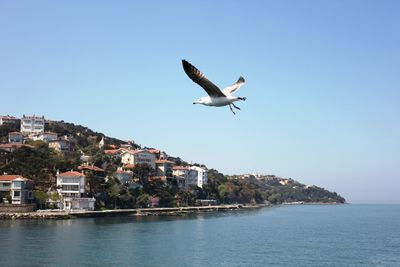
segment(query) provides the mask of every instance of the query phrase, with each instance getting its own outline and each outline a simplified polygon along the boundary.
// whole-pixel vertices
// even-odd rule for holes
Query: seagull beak
[[[193,102],[193,104],[196,104],[196,102]]]

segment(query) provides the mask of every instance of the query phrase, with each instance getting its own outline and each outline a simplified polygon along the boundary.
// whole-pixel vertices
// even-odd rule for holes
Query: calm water
[[[303,205],[261,209],[256,211],[245,211],[198,215],[186,218],[147,217],[143,218],[128,217],[122,218],[112,218],[82,219],[59,221],[0,221],[0,266],[195,266],[357,266],[400,266],[400,205],[345,205],[309,206]]]

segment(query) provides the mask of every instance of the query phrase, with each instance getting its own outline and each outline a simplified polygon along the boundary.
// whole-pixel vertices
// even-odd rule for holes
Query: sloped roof
[[[161,164],[165,163],[168,164],[175,164],[173,163],[175,162],[164,159],[161,159],[163,160],[156,160],[155,163],[158,164],[156,163]]]
[[[26,181],[31,181],[33,180],[24,177],[20,175],[0,175],[0,181],[12,181],[18,179],[18,178],[23,180]]]
[[[85,176],[85,175],[79,172],[75,171],[70,171],[66,172],[58,174],[58,176],[69,177],[74,177]]]
[[[89,170],[99,172],[104,172],[104,169],[100,168],[96,166],[86,165],[82,165],[77,168],[80,170]]]

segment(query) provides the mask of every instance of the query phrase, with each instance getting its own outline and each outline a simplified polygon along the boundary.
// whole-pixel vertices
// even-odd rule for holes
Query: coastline
[[[41,211],[21,213],[12,212],[8,213],[0,213],[0,220],[34,220],[63,219],[72,219],[79,218],[100,217],[127,216],[184,216],[190,214],[209,212],[229,211],[238,210],[257,209],[272,206],[267,204],[250,205],[235,204],[231,205],[200,206],[183,207],[157,208],[120,209],[90,211],[83,210],[61,211]]]
[[[211,212],[230,211],[239,210],[258,209],[268,207],[290,206],[295,205],[342,205],[347,203],[327,202],[329,203],[309,202],[295,202],[291,203],[282,203],[277,205],[265,204],[244,205],[242,204],[220,205],[206,206],[173,207],[159,208],[148,208],[126,209],[98,210],[93,211],[81,210],[73,210],[69,211],[55,210],[48,211],[44,210],[32,212],[4,212],[0,213],[0,220],[61,220],[83,218],[106,217],[129,216],[183,216],[191,214]]]

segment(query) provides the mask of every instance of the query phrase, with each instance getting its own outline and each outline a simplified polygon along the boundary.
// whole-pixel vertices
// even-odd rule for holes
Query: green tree
[[[150,196],[149,194],[145,193],[142,194],[138,196],[140,197],[138,197],[136,202],[136,206],[142,208],[147,208],[149,204]]]
[[[147,183],[148,182],[150,177],[155,175],[155,171],[152,167],[147,164],[137,164],[133,169],[133,176],[134,178],[138,178],[139,180],[143,185]]]
[[[41,209],[45,208],[45,205],[48,198],[48,196],[45,192],[38,190],[36,190],[32,193],[34,193],[34,197],[35,201],[37,204],[39,209]]]

